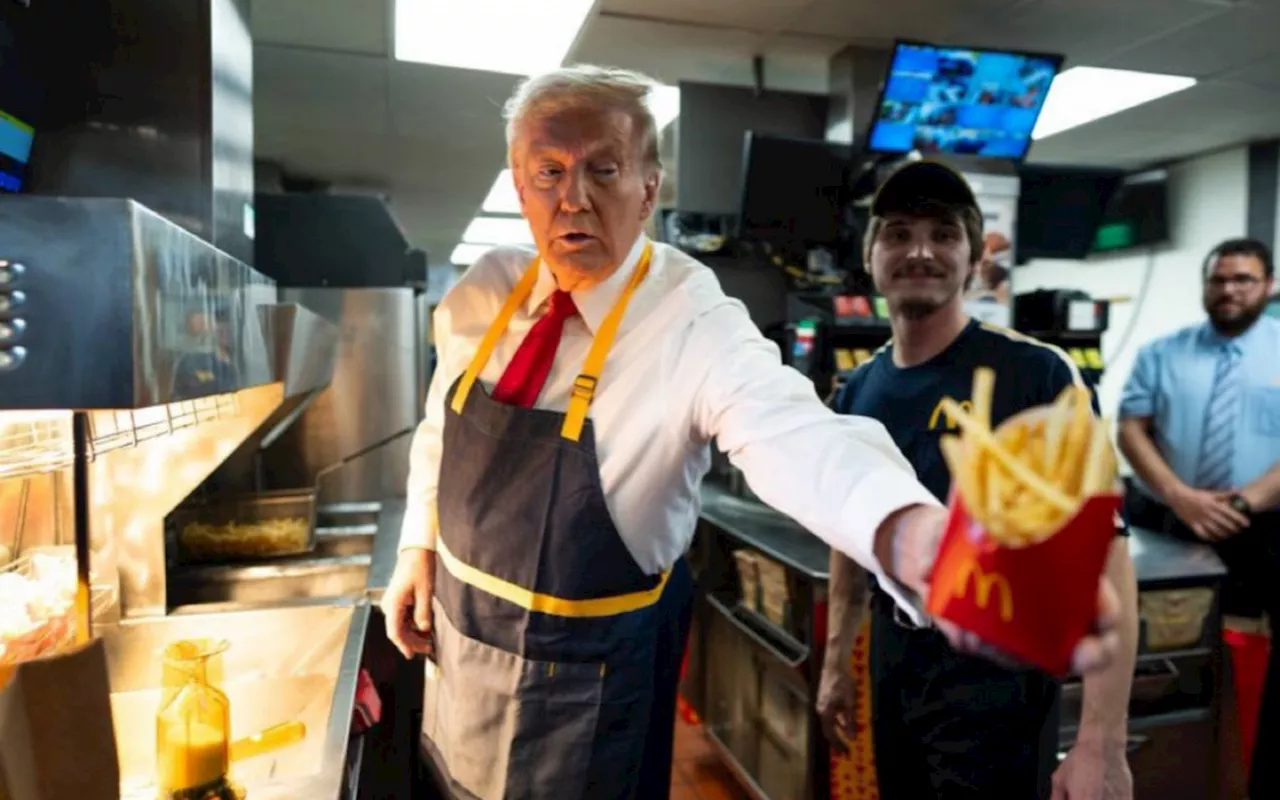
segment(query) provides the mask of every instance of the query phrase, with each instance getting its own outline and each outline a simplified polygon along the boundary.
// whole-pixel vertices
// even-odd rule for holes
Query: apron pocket
[[[509,798],[571,800],[586,797],[586,783],[593,752],[597,749],[597,737],[604,680],[601,664],[554,663],[526,661],[523,682],[516,712],[516,729],[511,749],[507,790]]]
[[[428,669],[423,734],[430,739],[451,781],[482,800],[576,800],[583,796],[600,706],[604,678],[600,664],[562,664],[528,660],[464,635],[455,628],[436,601],[434,620],[438,669]]]

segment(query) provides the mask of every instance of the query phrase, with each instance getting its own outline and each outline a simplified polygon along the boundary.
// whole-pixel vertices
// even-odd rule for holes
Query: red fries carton
[[[1073,649],[1093,628],[1098,612],[1098,588],[1116,532],[1116,517],[1120,502],[1116,478],[1116,463],[1107,423],[1094,415],[1089,390],[1079,385],[1068,386],[1051,405],[1030,408],[1002,422],[994,431],[989,424],[995,370],[975,369],[971,411],[947,398],[941,403],[960,435],[943,437],[939,444],[953,477],[949,519],[932,574],[927,608],[933,615],[952,622],[1024,662],[1061,677],[1070,671]]]
[[[1116,531],[1116,516],[1120,503],[1119,493],[1089,496],[1056,532],[1039,542],[1015,548],[997,543],[970,514],[960,492],[952,490],[950,516],[933,570],[927,608],[932,615],[952,622],[1015,657],[1058,677],[1069,673],[1074,647],[1092,630],[1098,614],[1098,587]]]

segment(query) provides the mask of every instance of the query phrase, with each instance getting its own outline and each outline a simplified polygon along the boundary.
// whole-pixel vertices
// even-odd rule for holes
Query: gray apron
[[[455,798],[486,800],[601,800],[666,797],[669,785],[676,684],[688,621],[693,582],[683,560],[668,574],[648,576],[636,564],[618,534],[605,504],[591,423],[586,415],[602,365],[632,293],[647,273],[650,245],[623,295],[598,332],[566,413],[521,408],[494,401],[475,381],[516,307],[526,300],[537,273],[536,259],[518,284],[466,372],[448,393],[438,498],[438,531],[434,608],[435,661],[427,666],[422,746],[441,785]]]

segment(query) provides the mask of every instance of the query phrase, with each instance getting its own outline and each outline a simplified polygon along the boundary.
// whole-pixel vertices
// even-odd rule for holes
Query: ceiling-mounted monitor
[[[778,243],[805,249],[816,247],[836,248],[841,235],[842,217],[850,200],[849,191],[852,163],[850,145],[821,140],[778,136],[749,131],[745,138],[739,235],[745,239]]]
[[[895,43],[889,67],[866,139],[866,149],[871,153],[898,154],[913,152],[976,156],[1020,161],[1027,156],[1033,130],[1064,56],[936,45],[900,40]]]
[[[0,0],[0,194],[18,192],[24,188],[34,139],[36,118],[42,103],[42,95],[33,78],[34,67],[28,55],[30,46],[26,23],[26,9]]]

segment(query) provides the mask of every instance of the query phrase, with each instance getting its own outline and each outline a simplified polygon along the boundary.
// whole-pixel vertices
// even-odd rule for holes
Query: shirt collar
[[[574,291],[571,295],[583,321],[593,335],[597,332],[638,263],[647,240],[645,235],[641,234],[619,268],[605,280],[586,289]],[[545,261],[540,260],[538,276],[527,302],[527,313],[531,316],[537,316],[539,310],[557,288],[556,281]]]
[[[1260,335],[1259,330],[1265,325],[1266,316],[1258,318],[1245,332],[1234,337],[1227,337],[1220,334],[1213,326],[1211,322],[1205,322],[1201,329],[1200,342],[1205,346],[1216,349],[1231,346],[1238,354],[1247,348],[1252,340]]]

